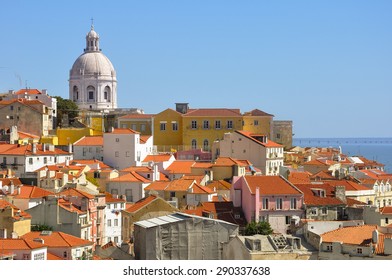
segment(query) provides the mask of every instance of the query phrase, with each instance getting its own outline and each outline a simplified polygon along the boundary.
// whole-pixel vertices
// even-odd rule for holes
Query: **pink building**
[[[242,176],[233,178],[230,194],[235,207],[241,207],[248,222],[255,221],[268,221],[275,232],[286,233],[290,225],[292,220],[299,220],[303,215],[302,204],[303,206],[303,193],[287,180],[280,176]]]

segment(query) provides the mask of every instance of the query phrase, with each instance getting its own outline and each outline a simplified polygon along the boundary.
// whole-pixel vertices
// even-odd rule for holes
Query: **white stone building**
[[[232,133],[225,133],[223,140],[214,143],[213,151],[215,151],[215,158],[220,157],[230,157],[240,159],[245,159],[253,163],[253,166],[261,170],[263,175],[279,175],[279,170],[280,166],[283,166],[284,161],[283,146],[268,139],[267,136],[256,134],[244,131],[236,131]]]
[[[106,197],[105,220],[105,235],[106,239],[103,243],[107,243],[111,241],[115,243],[116,245],[120,246],[122,242],[122,212],[125,208],[126,204],[124,200],[115,197],[108,193],[106,193]]]
[[[87,160],[91,160],[96,159],[102,161],[103,159],[103,136],[84,136],[73,144],[73,148],[74,158],[76,160],[80,159]]]
[[[155,153],[155,148],[153,145],[153,136],[141,136],[139,132],[129,129],[112,129],[108,133],[104,133],[104,146],[103,159],[104,163],[118,170],[120,170],[132,166],[142,166],[142,161],[147,155]]]
[[[86,47],[83,54],[78,57],[74,63],[70,71],[69,86],[69,99],[74,101],[78,105],[80,109],[101,110],[111,110],[117,108],[117,83],[116,72],[111,62],[101,51],[99,44],[99,36],[94,29],[93,24],[90,31],[86,34]]]

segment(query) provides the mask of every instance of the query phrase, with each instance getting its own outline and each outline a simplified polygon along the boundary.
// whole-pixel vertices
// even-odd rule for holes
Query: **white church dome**
[[[111,62],[103,53],[99,52],[85,52],[77,58],[72,67],[70,73],[70,77],[74,77],[82,75],[90,75],[111,76],[116,76],[115,70]]]

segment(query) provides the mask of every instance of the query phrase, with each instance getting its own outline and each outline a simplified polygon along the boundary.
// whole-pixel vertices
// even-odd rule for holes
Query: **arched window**
[[[203,142],[203,149],[204,151],[208,151],[209,149],[209,142],[206,138]]]
[[[108,102],[112,101],[111,100],[111,90],[109,86],[106,86],[104,89],[104,100]]]
[[[197,147],[197,143],[196,139],[192,139],[191,145],[192,147],[192,149],[196,149]]]
[[[90,101],[94,101],[95,99],[95,88],[92,86],[88,86],[87,88],[88,100]]]
[[[79,98],[79,91],[77,86],[74,86],[73,89],[73,101],[77,101]]]

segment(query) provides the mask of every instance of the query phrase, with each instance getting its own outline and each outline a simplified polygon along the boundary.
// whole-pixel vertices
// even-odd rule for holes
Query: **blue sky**
[[[175,106],[175,102],[188,102],[191,108],[238,108],[245,112],[256,108],[275,115],[276,120],[293,120],[295,137],[392,137],[391,113],[392,71],[392,1],[331,0],[327,1],[256,1],[208,0],[154,1],[21,1],[2,1],[0,16],[0,92],[27,87],[48,90],[49,94],[68,98],[68,75],[73,63],[85,48],[85,36],[89,29],[93,16],[95,29],[100,34],[100,46],[103,52],[112,62],[117,72],[119,106],[141,108],[147,113],[156,113]]]

